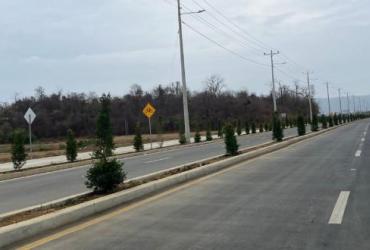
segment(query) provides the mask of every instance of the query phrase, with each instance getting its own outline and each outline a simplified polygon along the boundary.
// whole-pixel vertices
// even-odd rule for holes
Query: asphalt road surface
[[[336,129],[331,132],[239,165],[216,174],[168,191],[129,207],[123,208],[105,216],[103,220],[82,222],[36,241],[35,249],[202,249],[331,249],[335,250],[346,249],[370,249],[370,139],[369,120]]]
[[[59,171],[6,181],[0,181],[0,214],[48,202],[73,195],[88,191],[84,185],[86,172],[89,166]],[[223,140],[216,142],[200,146],[190,147],[135,157],[124,159],[124,168],[129,178],[137,177],[176,166],[222,154],[225,152]],[[261,144],[272,140],[271,132],[237,137],[241,148]],[[285,136],[291,136],[296,135],[296,128],[284,130]]]

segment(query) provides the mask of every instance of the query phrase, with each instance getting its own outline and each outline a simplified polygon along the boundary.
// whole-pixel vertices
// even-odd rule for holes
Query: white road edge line
[[[355,157],[360,157],[362,152],[361,150],[357,150],[355,154]]]
[[[338,224],[336,225],[342,224],[343,218],[347,205],[350,194],[350,191],[341,191],[341,193],[340,193],[337,201],[333,210],[330,218],[328,224]]]
[[[144,164],[148,164],[162,161],[170,159],[170,157],[166,157],[164,158],[158,159],[145,162],[144,163]]]

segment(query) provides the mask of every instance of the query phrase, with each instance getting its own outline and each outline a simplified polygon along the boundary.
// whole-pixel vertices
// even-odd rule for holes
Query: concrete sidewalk
[[[43,158],[28,160],[22,169],[41,167],[56,164],[66,163],[67,162],[65,154],[59,156],[47,157]],[[136,152],[133,146],[127,146],[125,147],[121,147],[117,148],[114,152],[116,154],[124,154]],[[14,170],[12,162],[8,162],[0,164],[0,173],[9,171]],[[92,152],[84,152],[78,154],[77,160],[86,160],[91,159]],[[162,145],[163,148],[178,145],[180,145],[178,139],[174,140],[164,141]],[[153,142],[153,149],[157,149],[161,147],[160,142]],[[144,151],[150,150],[150,143],[146,143],[148,144],[144,144]],[[214,139],[218,138],[217,134],[212,136]],[[205,136],[202,136],[202,141],[205,141]],[[195,142],[193,138],[191,138],[191,142]]]

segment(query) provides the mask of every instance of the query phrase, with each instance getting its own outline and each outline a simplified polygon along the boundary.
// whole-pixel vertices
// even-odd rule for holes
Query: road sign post
[[[29,130],[29,134],[30,154],[31,160],[32,158],[32,124],[36,117],[36,115],[30,107],[25,114],[25,116],[24,117],[28,124]]]
[[[149,125],[150,141],[150,146],[151,150],[153,148],[152,141],[152,133],[151,122],[151,118],[154,114],[156,111],[156,109],[150,104],[152,103],[146,103],[148,104],[144,107],[143,112],[143,113],[148,119]]]

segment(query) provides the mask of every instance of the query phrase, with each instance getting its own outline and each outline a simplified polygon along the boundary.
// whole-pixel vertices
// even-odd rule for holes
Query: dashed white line
[[[340,193],[337,201],[333,210],[330,218],[328,224],[342,224],[343,218],[347,205],[350,194],[350,191],[341,191],[341,193]]]
[[[144,164],[148,164],[157,162],[166,160],[170,159],[170,157],[166,157],[164,158],[158,159],[145,162],[144,163]]]
[[[362,138],[361,141],[364,142],[365,140],[365,138]]]
[[[355,157],[360,157],[362,152],[362,150],[357,150],[355,154]]]

